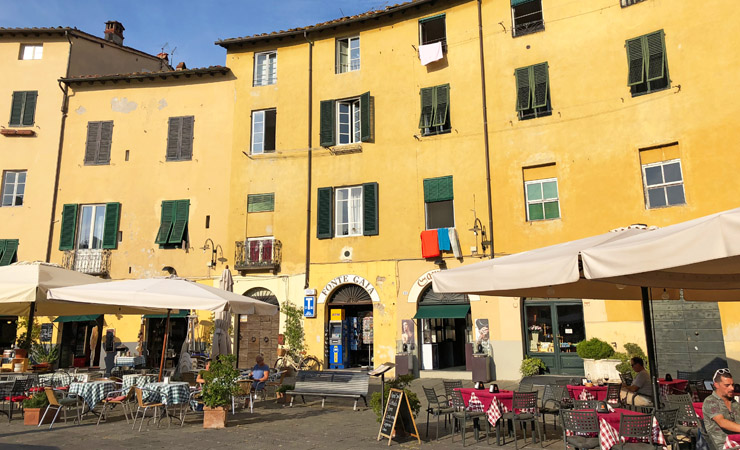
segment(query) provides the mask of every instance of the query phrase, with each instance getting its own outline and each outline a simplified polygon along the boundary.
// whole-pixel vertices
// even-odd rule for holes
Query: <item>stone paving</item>
[[[67,424],[60,421],[49,431],[48,426],[40,428],[24,426],[18,417],[9,424],[3,422],[6,416],[0,416],[0,450],[12,449],[27,450],[103,448],[102,449],[160,449],[167,448],[190,449],[230,448],[288,449],[376,449],[388,447],[387,439],[376,441],[379,425],[373,412],[361,402],[357,412],[352,410],[352,400],[329,398],[322,410],[320,401],[310,401],[304,405],[298,399],[293,408],[285,407],[270,400],[257,402],[252,415],[247,409],[230,416],[227,429],[220,430],[203,430],[201,415],[191,414],[183,427],[173,424],[168,429],[166,420],[159,429],[154,424],[140,433],[131,429],[120,411],[114,412],[107,423],[95,426],[96,418],[89,414],[83,419],[82,425],[75,425],[70,417]],[[414,380],[411,387],[422,400],[422,410],[416,420],[425,449],[462,448],[459,433],[451,443],[449,426],[446,432],[442,431],[440,441],[426,441],[426,415],[421,386],[435,386],[438,392],[443,392],[441,379]],[[561,450],[563,446],[560,434],[555,434],[550,425],[545,448]],[[407,439],[400,442],[393,439],[391,446],[404,449],[421,447],[416,441]],[[472,430],[468,430],[466,448],[487,448],[485,440],[474,443]],[[498,382],[500,388],[507,389],[517,386],[515,382]],[[373,380],[371,390],[380,391],[379,381]],[[436,421],[431,418],[430,433],[433,439]],[[526,447],[539,449],[539,444],[533,445],[529,439]],[[503,449],[515,448],[511,440]],[[490,445],[495,448],[495,436]],[[473,386],[468,381],[465,386]]]

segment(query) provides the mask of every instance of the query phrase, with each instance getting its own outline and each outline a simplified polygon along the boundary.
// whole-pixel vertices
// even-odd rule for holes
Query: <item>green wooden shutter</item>
[[[15,239],[15,240],[5,240],[5,248],[0,257],[0,266],[4,266],[8,265],[12,263],[19,245],[19,240]]]
[[[96,163],[99,145],[100,133],[102,122],[88,122],[87,138],[85,150],[85,156],[84,160],[85,164],[94,164]]]
[[[534,0],[511,0],[511,6],[514,7],[527,3]]]
[[[433,120],[434,106],[435,105],[434,98],[434,87],[428,88],[422,88],[420,92],[421,112],[419,124],[419,128],[422,129],[427,128],[431,126]]]
[[[179,160],[191,160],[192,158],[194,131],[194,116],[182,117],[182,129]]]
[[[452,176],[444,176],[446,177],[441,177],[426,179],[424,181],[424,200],[426,203],[443,201],[453,200],[453,187]]]
[[[24,108],[23,109],[22,125],[27,126],[32,126],[34,123],[35,111],[37,100],[37,91],[30,91],[26,92]]]
[[[368,142],[371,138],[372,124],[370,93],[366,92],[360,96],[360,110],[361,142]]]
[[[110,162],[112,141],[113,121],[105,121],[101,122],[100,133],[100,138],[97,159],[97,164],[109,164]]]
[[[363,184],[363,235],[368,236],[379,235],[379,223],[378,192],[378,184],[377,182]]]
[[[640,84],[644,81],[644,75],[645,61],[644,59],[642,37],[627,40],[626,43],[628,62],[628,86],[632,86]]]
[[[449,84],[436,86],[434,89],[434,105],[435,103],[434,116],[432,126],[442,126],[446,123],[449,104]]]
[[[59,250],[73,250],[75,246],[76,225],[78,206],[77,204],[64,204],[62,211],[62,217],[59,246]]]
[[[665,73],[665,52],[663,31],[662,30],[649,34],[644,37],[644,54],[646,57],[647,68],[646,66],[647,81],[652,81],[662,79]]]
[[[168,133],[166,151],[166,160],[177,160],[179,153],[182,123],[182,117],[170,117],[168,124]]]
[[[274,193],[270,193],[268,194],[252,194],[248,195],[248,212],[267,212],[274,211]]]
[[[189,212],[189,200],[178,200],[176,203],[176,210],[171,234],[168,243],[173,244],[179,244],[185,239],[185,230],[188,224]]]
[[[543,63],[532,66],[532,75],[531,79],[532,95],[533,102],[532,107],[537,108],[543,107],[547,105],[548,89],[549,80],[548,67],[548,63]]]
[[[113,203],[107,203],[106,207],[104,223],[103,242],[102,248],[107,249],[113,249],[117,248],[118,236],[118,229],[120,213],[120,203],[115,202]]]
[[[317,198],[317,239],[327,239],[333,237],[333,223],[332,219],[333,199],[333,188],[329,187],[324,188],[319,188]]]
[[[320,102],[320,145],[324,147],[329,147],[335,145],[335,124],[336,106],[334,100],[328,100]]]
[[[155,243],[160,244],[164,244],[168,243],[168,240],[173,223],[175,214],[176,202],[174,201],[163,201],[161,207],[161,223],[155,239]]]
[[[4,239],[0,239],[0,260],[6,247],[7,242],[8,241]]]
[[[22,111],[25,100],[26,92],[13,92],[12,102],[11,113],[9,124],[11,126],[17,126],[21,125],[22,119]]]
[[[515,69],[515,73],[517,90],[517,105],[516,110],[519,111],[530,109],[530,103],[531,93],[529,77],[529,67]]]

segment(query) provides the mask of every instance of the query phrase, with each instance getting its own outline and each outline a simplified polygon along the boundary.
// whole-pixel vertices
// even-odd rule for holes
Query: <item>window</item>
[[[161,248],[176,248],[180,246],[183,241],[187,241],[187,228],[189,217],[189,200],[178,200],[176,201],[163,201],[161,208],[161,223],[155,239],[155,243],[160,244]]]
[[[166,161],[186,161],[192,159],[194,128],[194,116],[184,116],[180,117],[169,117],[168,132],[166,155]]]
[[[444,53],[447,49],[445,19],[445,14],[435,16],[426,18],[424,18],[419,20],[419,29],[420,37],[419,41],[420,45],[427,45],[440,42]]]
[[[680,159],[674,159],[650,164],[643,164],[642,168],[646,202],[646,208],[651,209],[684,204],[686,203]]]
[[[268,52],[255,53],[254,70],[254,80],[253,85],[258,86],[271,85],[276,83],[277,65],[277,51],[270,51]]]
[[[2,196],[2,207],[17,206],[22,206],[23,204],[27,171],[5,171],[3,175]]]
[[[644,1],[642,0],[620,0],[621,7],[624,7],[622,8]]]
[[[317,204],[317,236],[320,240],[335,237],[358,236],[364,236],[378,235],[379,231],[378,208],[378,183],[367,183],[357,186],[336,188],[328,187],[318,189]]]
[[[327,100],[321,102],[320,133],[320,142],[323,147],[330,147],[336,145],[343,145],[370,141],[372,137],[372,101],[369,91],[356,98],[337,100]]]
[[[88,122],[87,139],[85,151],[85,158],[84,163],[87,165],[104,165],[110,163],[112,137],[113,121],[99,121],[97,122]]]
[[[21,44],[20,48],[19,59],[24,60],[38,60],[42,59],[43,50],[43,46],[40,44]]]
[[[9,126],[32,126],[34,123],[35,110],[37,99],[37,91],[17,91],[13,93],[10,121],[9,122]]]
[[[360,37],[354,37],[350,38],[336,39],[336,74],[359,70],[360,68]]]
[[[517,92],[517,104],[516,109],[520,120],[526,120],[539,117],[551,115],[551,106],[549,88],[549,74],[547,62],[516,69],[515,73]]]
[[[5,266],[17,261],[16,253],[19,245],[19,239],[0,239],[0,266]]]
[[[274,193],[269,193],[265,194],[248,194],[248,207],[247,209],[249,213],[256,212],[270,212],[274,211]]]
[[[273,153],[275,151],[276,127],[276,109],[268,109],[270,110],[252,111],[252,135],[251,154]]]
[[[628,85],[631,89],[632,97],[669,88],[670,84],[665,47],[664,32],[660,30],[643,36],[625,41],[628,59]]]
[[[275,241],[274,237],[261,237],[257,238],[247,238],[246,245],[248,262],[252,265],[266,265],[275,262],[273,251]]]
[[[560,213],[557,181],[556,177],[548,179],[536,180],[525,182],[525,188],[527,208],[527,221],[545,220],[560,218]]]
[[[426,88],[422,88],[420,92],[421,106],[421,113],[419,125],[421,132],[424,136],[450,132],[449,97],[449,84]]]
[[[426,221],[426,229],[449,228],[454,226],[453,189],[452,176],[445,176],[436,178],[424,179],[423,183],[424,187],[424,194]]]
[[[544,30],[544,25],[542,4],[542,0],[511,0],[512,18],[512,35],[516,37]]]
[[[118,232],[121,203],[112,202],[101,204],[64,204],[62,211],[62,220],[59,250],[83,250],[106,249],[116,249],[118,241]]]

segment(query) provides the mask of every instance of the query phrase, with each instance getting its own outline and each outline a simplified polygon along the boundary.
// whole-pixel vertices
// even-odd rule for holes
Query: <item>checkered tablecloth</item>
[[[116,391],[116,384],[111,381],[98,381],[94,382],[86,382],[84,383],[74,382],[70,384],[69,391],[70,395],[75,394],[79,396],[83,399],[90,409],[94,408],[96,404],[103,400],[111,392]]]
[[[727,450],[733,448],[740,447],[740,443],[730,438],[732,436],[728,436],[723,447],[723,450]],[[733,435],[736,436],[738,435]]]
[[[127,374],[122,376],[122,390],[127,393],[132,386],[143,387],[147,385],[156,381],[157,377],[156,375]]]
[[[115,361],[115,366],[123,366],[132,367],[144,365],[145,361],[143,356],[116,356]]]
[[[494,397],[489,408],[485,411],[487,419],[492,426],[496,426],[497,421],[501,418],[504,413],[509,412],[508,408],[496,397]],[[483,412],[484,408],[483,404],[478,398],[475,393],[471,393],[466,409],[473,412]],[[530,410],[523,410],[520,412],[529,412],[537,415],[537,407]]]
[[[599,436],[600,446],[602,450],[609,450],[619,442],[623,442],[619,435],[618,431],[604,419],[600,417],[599,422]],[[665,450],[667,450],[665,438],[661,430],[655,417],[652,418],[653,426],[653,442],[661,447]]]
[[[189,383],[185,382],[171,382],[169,383],[159,382],[150,383],[145,386],[146,389],[152,391],[156,391],[157,395],[151,392],[145,392],[145,400],[148,402],[162,402],[169,406],[170,405],[187,403],[189,401],[190,393]]]

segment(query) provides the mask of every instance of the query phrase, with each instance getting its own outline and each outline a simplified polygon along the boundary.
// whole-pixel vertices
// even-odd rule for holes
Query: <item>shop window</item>
[[[449,133],[451,129],[450,123],[449,104],[449,84],[420,89],[420,95],[421,111],[419,127],[423,136],[427,136],[444,133]]]
[[[5,171],[3,175],[2,194],[2,207],[19,206],[23,206],[27,171]]]
[[[441,15],[425,18],[419,20],[419,29],[420,37],[419,41],[420,45],[427,45],[440,42],[444,53],[447,49],[446,33],[445,14]]]
[[[155,239],[155,243],[160,244],[160,248],[178,248],[188,241],[188,235],[187,230],[189,218],[189,200],[179,200],[175,201],[163,201],[161,208],[161,223]]]
[[[519,68],[515,70],[516,85],[517,91],[517,104],[516,108],[520,120],[525,120],[552,115],[549,88],[549,71],[547,62],[526,67]]]
[[[269,51],[265,52],[255,53],[254,60],[254,77],[253,86],[261,86],[276,84],[277,62],[277,51]]]
[[[166,161],[188,161],[192,159],[194,128],[194,116],[184,116],[182,117],[170,117],[168,125],[168,133],[166,153]]]
[[[625,41],[628,59],[628,83],[633,97],[666,89],[670,87],[665,45],[664,32],[662,30]]]
[[[360,37],[352,37],[350,38],[342,38],[336,40],[336,72],[337,74],[360,70]]]
[[[324,239],[335,237],[364,236],[378,235],[379,231],[378,204],[378,183],[368,183],[358,186],[331,188],[318,188],[317,208],[318,212],[317,223],[317,238]]]
[[[454,204],[452,176],[424,179],[424,193],[426,224],[426,229],[449,228],[454,227]]]
[[[276,146],[276,109],[270,109],[266,110],[252,111],[252,125],[251,154],[274,153]]]
[[[544,30],[544,26],[542,0],[511,0],[512,18],[512,35],[516,37]]]

